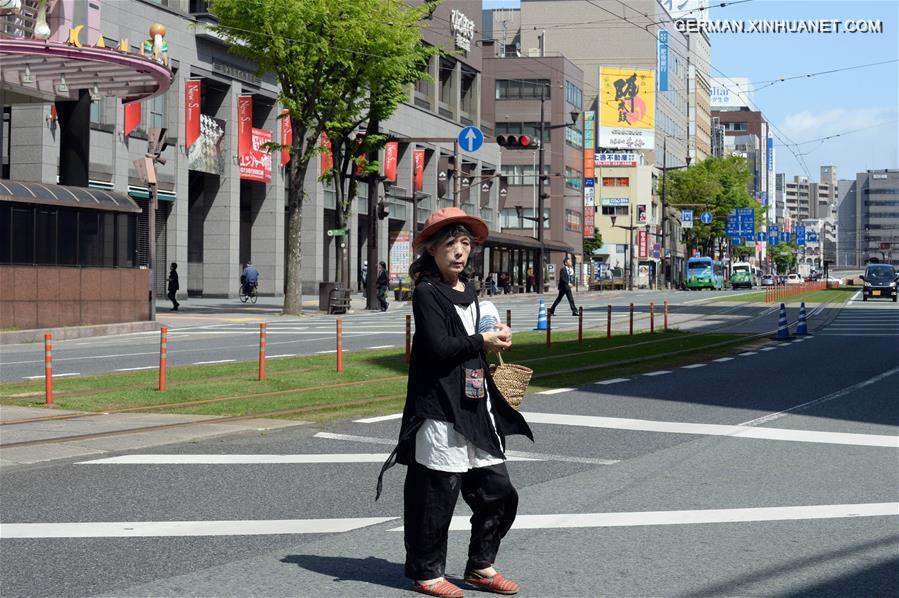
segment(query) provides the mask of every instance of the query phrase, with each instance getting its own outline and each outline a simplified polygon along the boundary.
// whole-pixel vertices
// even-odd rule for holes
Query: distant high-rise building
[[[861,267],[868,262],[884,262],[899,265],[899,169],[883,169],[857,173],[854,180],[839,180],[838,185],[838,210],[839,222],[837,238],[837,265]]]

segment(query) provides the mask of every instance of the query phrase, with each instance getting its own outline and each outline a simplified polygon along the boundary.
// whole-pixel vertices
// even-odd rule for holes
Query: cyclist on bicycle
[[[258,286],[259,273],[255,266],[251,263],[247,262],[241,275],[241,283],[243,287],[244,294],[249,295],[251,294],[252,290]]]

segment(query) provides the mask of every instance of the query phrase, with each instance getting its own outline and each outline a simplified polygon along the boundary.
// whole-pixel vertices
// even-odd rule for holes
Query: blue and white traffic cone
[[[546,331],[547,327],[547,313],[545,303],[542,297],[539,304],[537,326],[534,330]]]
[[[782,302],[780,306],[778,328],[776,340],[790,340],[790,335],[788,322],[786,313],[785,304]]]
[[[803,336],[808,335],[806,309],[803,301],[800,306],[799,317],[796,330],[796,336]]]

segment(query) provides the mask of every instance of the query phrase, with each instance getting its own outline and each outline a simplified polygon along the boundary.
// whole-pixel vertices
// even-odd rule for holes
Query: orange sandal
[[[442,598],[464,598],[464,591],[445,578],[441,580],[430,584],[424,584],[414,581],[414,591],[431,596]]]
[[[513,595],[519,592],[519,584],[507,579],[498,572],[493,577],[486,577],[474,571],[467,571],[464,576],[465,583],[477,588],[497,594],[508,595]]]

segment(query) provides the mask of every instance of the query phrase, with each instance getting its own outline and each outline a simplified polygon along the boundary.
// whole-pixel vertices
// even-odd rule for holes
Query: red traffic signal
[[[528,135],[499,135],[496,139],[497,144],[508,149],[535,149],[539,148],[539,141],[536,139]]]

